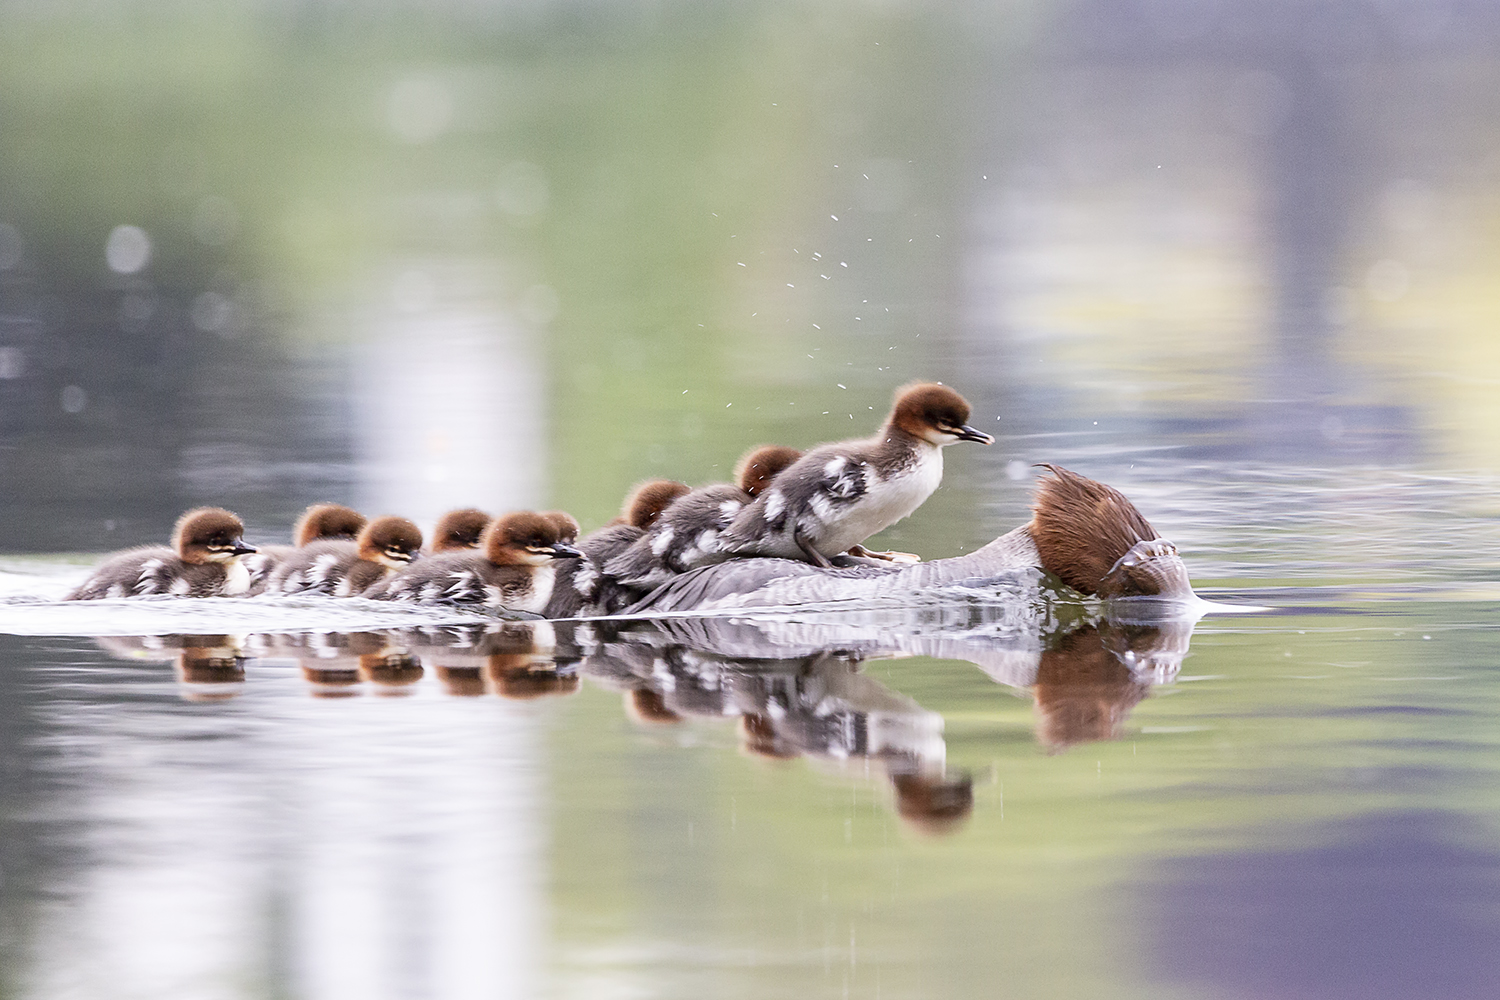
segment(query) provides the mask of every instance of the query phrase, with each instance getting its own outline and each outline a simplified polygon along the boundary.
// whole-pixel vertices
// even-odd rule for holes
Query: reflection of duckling
[[[448,511],[438,520],[429,543],[429,552],[434,554],[455,551],[473,550],[478,548],[482,534],[493,518],[486,512],[471,508]]]
[[[489,657],[485,669],[486,684],[498,696],[513,700],[531,700],[544,697],[572,695],[580,689],[580,681],[576,672],[558,673],[550,659],[526,654],[496,654]]]
[[[895,772],[890,775],[896,798],[897,813],[910,828],[918,832],[931,835],[945,835],[953,832],[967,820],[973,809],[972,778],[967,774],[952,778],[942,775],[934,776],[918,772],[908,773]]]
[[[162,595],[197,597],[245,595],[249,587],[249,574],[240,559],[257,550],[243,541],[244,526],[238,516],[220,508],[198,508],[184,513],[175,524],[171,546],[146,546],[114,554],[94,570],[88,579],[66,597],[68,601]]]
[[[647,725],[672,725],[679,724],[684,720],[681,715],[667,707],[660,693],[648,687],[625,690],[623,703],[627,716],[639,723]]]
[[[884,426],[871,438],[822,445],[809,451],[777,477],[764,493],[737,515],[719,540],[719,557],[759,555],[806,560],[820,566],[912,513],[940,485],[943,469],[942,448],[957,441],[994,442],[991,436],[967,425],[971,407],[964,398],[944,385],[919,383],[901,388]]]
[[[182,698],[192,701],[223,701],[241,694],[245,680],[245,657],[241,655],[237,645],[186,645],[176,657],[175,671],[182,688]]]
[[[486,694],[485,671],[494,655],[528,656],[538,666],[551,666],[556,634],[552,623],[545,621],[513,621],[477,626],[430,627],[408,630],[402,634],[407,649],[420,655],[423,665],[430,668],[449,695],[466,697]]]
[[[241,637],[221,634],[213,635],[178,634],[141,636],[105,636],[94,639],[98,646],[116,658],[130,661],[171,662],[181,686],[181,695],[185,700],[200,701],[223,700],[240,694],[245,677],[244,662],[248,658]]]
[[[532,512],[513,512],[497,518],[485,532],[482,553],[458,552],[428,557],[370,589],[364,596],[374,599],[438,604],[469,605],[514,611],[541,612],[548,604],[554,584],[554,559],[582,554],[560,539],[570,531],[576,537],[577,525],[568,517],[571,527],[564,526],[556,517]]]
[[[375,685],[377,693],[388,695],[405,695],[410,693],[409,688],[425,675],[419,658],[403,651],[388,650],[378,653],[359,656],[359,673],[361,678]]]
[[[272,594],[320,594],[337,597],[357,596],[390,574],[409,565],[419,553],[422,545],[422,534],[413,522],[403,517],[383,516],[367,524],[355,542],[329,540],[313,542],[280,563],[272,572],[265,591]]]
[[[249,572],[251,581],[249,591],[251,595],[263,592],[270,575],[277,564],[311,542],[327,539],[354,540],[366,524],[366,518],[361,514],[343,505],[331,503],[309,505],[294,525],[291,545],[262,545],[258,552],[245,557],[244,564]]]

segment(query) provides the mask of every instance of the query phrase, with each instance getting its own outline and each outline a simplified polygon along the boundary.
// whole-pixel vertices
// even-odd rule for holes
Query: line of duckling
[[[242,519],[221,507],[198,508],[181,515],[169,546],[148,546],[113,554],[67,597],[73,600],[169,595],[187,597],[317,594],[522,611],[557,617],[611,613],[683,572],[728,559],[760,556],[802,560],[825,568],[852,557],[915,562],[915,555],[866,551],[861,542],[913,512],[940,485],[943,447],[960,440],[992,444],[993,438],[967,425],[971,408],[960,394],[941,384],[917,383],[899,389],[886,421],[871,437],[825,444],[804,452],[774,444],[750,450],[736,465],[735,482],[691,488],[681,483],[654,479],[631,491],[618,518],[579,541],[577,520],[563,511],[517,511],[495,518],[471,508],[448,512],[438,523],[427,550],[418,525],[400,516],[366,517],[340,504],[318,504],[307,509],[294,527],[292,544],[257,548],[245,543]]]

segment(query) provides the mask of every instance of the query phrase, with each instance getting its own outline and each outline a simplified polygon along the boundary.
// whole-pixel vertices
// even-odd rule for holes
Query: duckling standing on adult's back
[[[245,557],[244,564],[250,575],[249,595],[263,592],[272,572],[278,564],[312,542],[328,539],[354,540],[367,523],[367,519],[361,514],[345,506],[333,502],[310,505],[297,520],[292,533],[293,545],[262,545],[257,552]]]
[[[970,405],[959,393],[939,383],[915,383],[900,389],[884,426],[870,438],[820,445],[780,473],[757,499],[738,514],[719,539],[719,559],[735,556],[774,556],[808,561],[820,566],[913,512],[940,485],[943,469],[942,448],[961,440],[992,444],[993,437],[968,425]]]
[[[781,446],[769,445],[755,448],[741,458],[736,467],[736,484],[713,484],[695,489],[668,505],[641,538],[604,565],[604,574],[623,586],[644,590],[658,585],[685,571],[718,559],[720,534],[731,524],[759,490],[799,458],[801,452]]]
[[[385,516],[368,523],[355,541],[329,540],[312,542],[275,567],[264,591],[269,594],[320,594],[336,597],[356,596],[391,573],[408,566],[419,554],[423,539],[420,529],[408,519],[394,516]]]
[[[251,580],[241,558],[258,550],[243,541],[244,525],[238,516],[222,508],[196,508],[181,515],[174,528],[171,546],[147,546],[116,553],[95,569],[88,579],[66,597],[67,601],[164,595],[191,597],[238,596],[246,594]]]
[[[573,617],[582,614],[605,614],[636,600],[635,591],[624,591],[603,575],[603,565],[639,539],[669,505],[691,490],[686,484],[668,480],[653,480],[637,485],[626,498],[620,516],[582,539],[577,546],[581,554],[579,558],[564,558],[556,562],[556,581],[545,613],[548,618]]]
[[[554,586],[554,559],[581,556],[579,550],[561,539],[576,536],[577,524],[571,517],[527,511],[501,515],[486,530],[479,551],[450,553],[430,556],[372,587],[364,596],[379,600],[478,606],[498,610],[541,612],[546,607]]]

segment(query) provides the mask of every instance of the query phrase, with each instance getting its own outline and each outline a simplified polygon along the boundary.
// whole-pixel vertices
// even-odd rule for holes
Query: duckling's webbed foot
[[[859,543],[848,549],[848,555],[900,563],[907,563],[912,564],[921,562],[920,556],[916,554],[897,551],[879,551],[869,550]]]
[[[812,543],[802,531],[799,529],[794,531],[794,539],[812,564],[821,568],[832,568],[832,564]]]

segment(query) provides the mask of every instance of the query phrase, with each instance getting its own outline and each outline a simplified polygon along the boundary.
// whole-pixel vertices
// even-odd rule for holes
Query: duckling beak
[[[255,547],[246,543],[241,539],[236,539],[230,554],[234,557],[255,553],[259,550]]]
[[[565,557],[578,558],[583,558],[584,554],[581,550],[569,544],[560,542],[553,545],[550,550],[553,558],[561,558]]]
[[[990,435],[979,430],[971,426],[965,424],[957,428],[958,434],[958,440],[975,442],[987,445],[993,444],[995,439]]]

